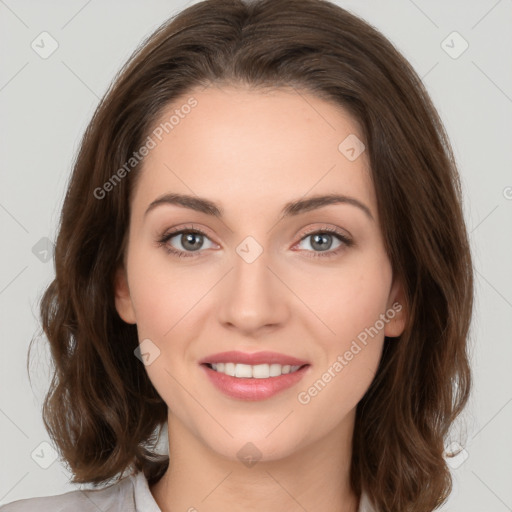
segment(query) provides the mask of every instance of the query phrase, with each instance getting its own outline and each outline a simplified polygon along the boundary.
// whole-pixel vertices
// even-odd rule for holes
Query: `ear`
[[[115,307],[120,317],[127,323],[132,324],[136,324],[136,320],[135,313],[131,299],[125,267],[122,265],[116,270],[114,287],[115,291]]]
[[[405,328],[406,322],[408,315],[406,310],[405,295],[402,284],[399,280],[395,278],[390,292],[386,314],[389,321],[386,323],[384,331],[385,336],[390,337],[397,337],[401,335]]]

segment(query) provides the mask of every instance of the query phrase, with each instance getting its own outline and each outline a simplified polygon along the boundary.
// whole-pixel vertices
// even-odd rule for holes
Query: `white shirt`
[[[116,483],[102,489],[73,490],[63,494],[43,497],[36,497],[19,500],[0,506],[0,512],[96,512],[100,511],[105,512],[161,512],[149,488],[148,483],[142,471],[134,475],[128,476]],[[363,492],[358,512],[375,512],[368,500],[367,496]]]

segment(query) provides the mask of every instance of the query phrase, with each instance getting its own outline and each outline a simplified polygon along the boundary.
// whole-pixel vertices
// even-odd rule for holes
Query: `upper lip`
[[[252,353],[248,353],[239,351],[228,351],[210,355],[204,358],[200,362],[200,364],[206,364],[225,363],[229,362],[249,365],[270,364],[276,364],[296,366],[302,366],[310,363],[291,356],[274,352],[266,351]]]

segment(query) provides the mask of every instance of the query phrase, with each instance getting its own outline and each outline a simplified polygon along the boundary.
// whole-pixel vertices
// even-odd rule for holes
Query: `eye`
[[[165,234],[158,241],[158,246],[164,246],[166,251],[170,254],[173,254],[179,257],[191,257],[195,256],[194,252],[198,252],[202,247],[205,238],[209,240],[206,233],[196,228],[185,228],[180,230],[176,230]],[[177,243],[182,247],[174,248],[169,242],[176,237]]]
[[[307,244],[314,249],[311,251],[306,251],[310,253],[309,257],[333,257],[338,255],[344,248],[353,246],[354,242],[340,231],[334,228],[323,228],[307,232],[306,236],[303,236],[300,243],[309,239],[312,240]],[[335,249],[331,250],[333,238],[338,240],[339,244]],[[314,250],[319,248],[319,251]]]
[[[205,239],[209,240],[207,234],[198,228],[189,227],[172,231],[165,234],[157,241],[158,246],[164,246],[167,253],[180,257],[190,257],[199,256]],[[354,241],[335,228],[323,228],[309,231],[306,235],[302,237],[298,245],[306,240],[311,239],[308,245],[313,249],[311,250],[306,250],[310,257],[333,257],[337,255],[345,248],[354,245]],[[182,247],[176,248],[168,242],[175,238],[177,239],[177,244]],[[331,249],[333,238],[338,240],[339,244],[335,249]]]

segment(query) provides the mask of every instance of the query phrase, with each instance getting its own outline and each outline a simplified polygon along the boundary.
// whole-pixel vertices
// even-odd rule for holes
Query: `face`
[[[169,408],[169,423],[179,424],[198,442],[224,457],[235,460],[238,451],[250,441],[266,460],[279,459],[349,431],[354,421],[355,408],[374,378],[386,337],[398,336],[404,328],[402,289],[392,275],[391,264],[385,252],[366,152],[354,144],[363,137],[357,123],[341,108],[305,92],[283,89],[264,92],[241,88],[213,86],[203,90],[196,89],[171,105],[161,120],[167,122],[176,109],[181,113],[167,134],[160,129],[145,160],[132,199],[129,235],[124,264],[116,278],[116,309],[125,322],[136,323],[149,378]],[[235,350],[245,355],[273,352],[277,359],[264,355],[251,366],[233,366],[235,355],[220,357],[226,364],[215,370],[203,363],[213,362],[214,354]],[[328,195],[346,196],[347,201],[307,203],[286,209],[287,204]],[[161,198],[169,193],[192,196],[197,202],[174,203]],[[297,358],[288,375],[276,375],[286,371],[285,356]],[[193,108],[182,107],[193,96]],[[199,205],[202,198],[215,205]]]

